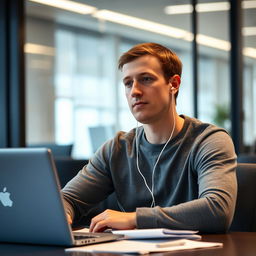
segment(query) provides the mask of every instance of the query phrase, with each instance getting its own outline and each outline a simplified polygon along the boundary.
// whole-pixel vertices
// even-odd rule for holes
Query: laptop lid
[[[60,187],[53,159],[50,150],[42,148],[41,149],[31,148],[19,148],[17,149],[0,149],[0,242],[9,242],[58,245],[63,245],[68,246],[94,243],[116,239],[115,235],[111,234],[98,234],[93,237],[89,237],[85,242],[81,238],[75,243],[70,226],[67,221],[66,214],[64,210],[63,201],[60,191]]]

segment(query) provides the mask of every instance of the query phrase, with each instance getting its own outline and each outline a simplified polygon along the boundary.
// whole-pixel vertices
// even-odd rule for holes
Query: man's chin
[[[137,121],[138,122],[142,124],[149,124],[149,118],[147,118],[144,116],[145,117],[133,115],[134,117]]]

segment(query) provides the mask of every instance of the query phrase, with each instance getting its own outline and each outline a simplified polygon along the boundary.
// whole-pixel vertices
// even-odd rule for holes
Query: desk
[[[202,241],[217,242],[221,242],[224,244],[223,248],[193,250],[151,254],[155,256],[195,256],[256,256],[256,232],[233,232],[228,234],[219,234],[203,235]],[[19,255],[28,256],[28,255],[35,256],[80,256],[84,255],[89,256],[115,256],[118,254],[100,254],[78,253],[65,253],[64,248],[60,247],[44,246],[22,245],[14,244],[0,244],[0,255],[7,256]]]

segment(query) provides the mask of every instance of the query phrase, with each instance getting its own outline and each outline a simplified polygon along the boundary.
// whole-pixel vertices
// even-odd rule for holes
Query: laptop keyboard
[[[95,238],[100,237],[98,235],[88,234],[76,234],[78,235],[74,234],[74,239],[78,240],[82,239],[80,240],[84,239],[89,238]]]

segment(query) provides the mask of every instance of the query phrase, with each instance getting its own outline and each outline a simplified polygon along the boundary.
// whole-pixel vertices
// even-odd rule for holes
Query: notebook
[[[123,236],[108,233],[99,233],[77,234],[73,233],[69,224],[68,224],[63,202],[56,170],[51,151],[45,148],[19,148],[17,149],[0,149],[0,242],[28,243],[67,246],[84,245],[116,240]]]

